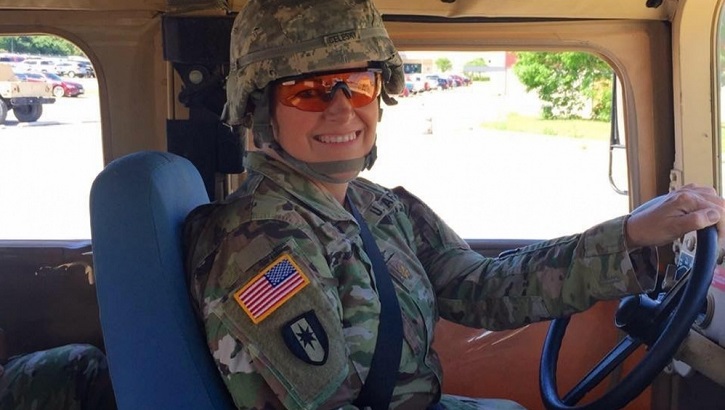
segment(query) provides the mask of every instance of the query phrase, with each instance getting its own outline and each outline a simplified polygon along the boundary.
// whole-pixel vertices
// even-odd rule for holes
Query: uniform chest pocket
[[[395,283],[407,292],[414,295],[414,299],[426,306],[431,306],[434,301],[434,293],[431,285],[423,269],[419,264],[404,256],[393,254],[386,263],[389,272]]]
[[[432,334],[436,316],[435,297],[430,283],[422,268],[413,261],[395,254],[387,260],[388,270],[396,286],[400,288],[397,292],[399,302],[403,318],[403,324],[404,336],[416,356],[425,353]]]

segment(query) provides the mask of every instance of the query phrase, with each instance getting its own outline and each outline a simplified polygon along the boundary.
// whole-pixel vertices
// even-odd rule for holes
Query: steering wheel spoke
[[[608,375],[628,358],[642,343],[638,340],[627,335],[598,363],[594,366],[582,380],[565,395],[562,401],[567,405],[573,405],[577,403],[590,391],[602,382]]]

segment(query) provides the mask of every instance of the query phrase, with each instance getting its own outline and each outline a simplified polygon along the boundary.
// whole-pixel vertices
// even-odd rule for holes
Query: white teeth
[[[353,132],[348,134],[335,136],[331,135],[321,135],[316,138],[323,143],[343,143],[351,141],[356,139],[356,134],[357,133]]]

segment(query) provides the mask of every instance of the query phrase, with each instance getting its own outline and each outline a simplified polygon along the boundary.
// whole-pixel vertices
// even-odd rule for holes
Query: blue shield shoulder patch
[[[305,362],[312,365],[321,366],[327,361],[329,344],[326,332],[319,321],[314,311],[311,310],[287,322],[282,328],[282,334],[284,342],[294,355]]]

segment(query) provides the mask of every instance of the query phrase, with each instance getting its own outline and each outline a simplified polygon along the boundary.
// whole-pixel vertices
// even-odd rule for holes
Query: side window
[[[461,236],[468,239],[541,239],[579,232],[603,221],[628,212],[626,153],[622,148],[623,135],[612,135],[613,103],[613,70],[601,59],[586,53],[499,52],[402,52],[406,71],[406,87],[395,106],[383,106],[384,114],[378,128],[378,159],[374,167],[362,176],[389,187],[401,185],[425,201]]]
[[[29,240],[90,239],[88,200],[91,183],[103,166],[98,86],[93,67],[80,49],[70,42],[56,36],[0,36],[0,240]]]

